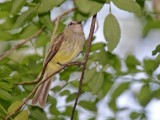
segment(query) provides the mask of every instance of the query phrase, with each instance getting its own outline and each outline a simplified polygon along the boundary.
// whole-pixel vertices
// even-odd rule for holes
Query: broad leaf
[[[90,101],[80,101],[79,104],[81,106],[85,109],[92,111],[96,111],[97,110],[96,105],[97,104],[95,104]]]
[[[95,14],[102,8],[103,4],[104,3],[95,2],[97,1],[85,0],[75,0],[75,5],[79,11],[85,14],[89,14],[87,15],[91,16]]]
[[[36,8],[31,8],[21,14],[17,19],[14,27],[16,28],[21,27],[28,21],[29,21],[35,16],[37,8],[35,7]]]
[[[0,98],[7,101],[10,101],[12,98],[11,94],[6,91],[2,90],[0,90]]]
[[[15,15],[18,14],[18,13],[24,5],[26,1],[27,0],[14,0],[12,4],[11,13]]]
[[[15,111],[19,106],[22,102],[23,101],[17,101],[13,103],[9,106],[7,113],[8,112],[9,114]]]
[[[142,106],[146,106],[150,100],[151,98],[151,91],[148,85],[143,85],[138,95],[137,96],[139,102]]]
[[[140,15],[141,13],[141,9],[139,5],[133,0],[112,0],[113,3],[119,8],[126,11],[135,13]]]
[[[24,39],[29,37],[35,34],[40,28],[38,25],[35,24],[31,24],[29,25],[23,29],[22,33],[21,31],[19,38],[20,36],[20,39]]]
[[[25,111],[20,112],[15,118],[14,120],[28,120],[28,110],[23,110]]]
[[[146,37],[146,35],[151,31],[149,30],[155,29],[159,29],[160,27],[160,21],[159,20],[157,21],[153,20],[149,20],[149,22],[148,20],[143,29],[143,36]]]
[[[86,71],[84,75],[84,78],[83,83],[85,84],[92,80],[92,79],[96,73],[96,68],[92,68],[92,69]]]
[[[93,77],[89,82],[88,85],[91,91],[91,92],[93,95],[98,93],[101,89],[102,85],[103,87],[104,81],[104,77],[103,73],[96,73]]]
[[[66,1],[64,0],[42,0],[42,3],[40,5],[38,9],[38,13],[44,13],[49,12],[52,8],[53,10],[53,7],[60,5],[64,2]]]
[[[111,53],[118,44],[120,39],[121,33],[120,27],[118,22],[114,15],[113,14],[109,14],[105,19],[104,26],[104,34],[106,41],[107,39],[108,45],[107,43],[108,47],[108,49]]]

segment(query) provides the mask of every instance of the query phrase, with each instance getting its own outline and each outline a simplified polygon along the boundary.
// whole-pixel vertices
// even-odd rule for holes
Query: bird
[[[46,67],[43,78],[41,79],[43,80],[55,72],[61,69],[63,64],[66,64],[73,61],[79,54],[82,50],[85,42],[85,38],[81,22],[73,21],[69,23],[63,31],[62,33],[61,33],[56,37],[51,41],[53,41],[49,48],[46,59],[44,60],[44,64],[42,65],[46,65]],[[44,107],[45,107],[50,88],[52,81],[55,77],[56,76],[53,76],[39,86],[33,97],[32,101],[32,105],[37,105],[43,108]]]

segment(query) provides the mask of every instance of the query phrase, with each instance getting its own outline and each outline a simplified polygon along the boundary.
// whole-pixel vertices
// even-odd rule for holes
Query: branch
[[[83,65],[81,77],[79,82],[79,86],[76,98],[72,111],[71,118],[71,120],[74,120],[74,115],[76,108],[79,97],[81,93],[83,78],[84,80],[84,75],[86,67],[86,64],[88,60],[91,46],[93,34],[94,34],[95,25],[96,19],[96,15],[94,15],[92,19],[91,28],[90,27],[90,32],[87,43],[85,55],[83,63]]]
[[[9,56],[12,52],[19,48],[26,43],[36,37],[40,34],[41,34],[44,28],[43,26],[42,28],[33,35],[28,38],[22,42],[16,45],[14,45],[16,46],[12,48],[5,52],[1,55],[0,56],[0,61],[5,58]]]
[[[58,17],[60,19],[64,16],[76,10],[76,8],[71,8],[70,10],[66,11],[57,17],[56,16],[56,20],[55,18],[52,22],[55,22],[57,19]]]
[[[63,64],[61,68],[62,69],[60,69],[57,71],[53,73],[42,81],[40,81],[32,91],[31,93],[30,91],[30,93],[27,97],[19,106],[14,112],[8,115],[5,119],[6,120],[7,120],[13,116],[22,108],[25,103],[26,105],[26,103],[34,93],[35,93],[39,86],[45,82],[54,75],[65,69],[66,67],[73,66],[80,66],[84,64],[78,61],[75,62],[71,62],[67,64]]]

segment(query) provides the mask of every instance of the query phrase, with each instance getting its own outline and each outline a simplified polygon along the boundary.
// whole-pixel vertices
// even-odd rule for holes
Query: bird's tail
[[[44,107],[46,103],[47,98],[49,93],[49,91],[52,81],[53,77],[50,78],[45,82],[40,85],[37,90],[32,100],[32,104],[35,105],[37,104],[38,105],[41,107]],[[43,78],[47,78],[49,76],[47,75]]]

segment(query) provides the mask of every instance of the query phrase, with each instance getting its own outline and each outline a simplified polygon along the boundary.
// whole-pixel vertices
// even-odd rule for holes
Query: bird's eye
[[[72,22],[70,23],[69,24],[68,26],[70,26],[76,24]]]

